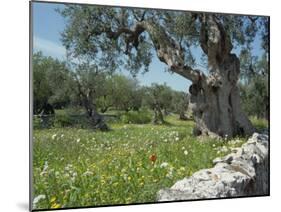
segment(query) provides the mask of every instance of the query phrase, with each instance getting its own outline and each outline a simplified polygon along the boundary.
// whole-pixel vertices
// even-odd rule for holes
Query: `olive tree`
[[[259,58],[256,56],[252,56],[249,51],[244,50],[240,56],[241,60],[241,68],[243,76],[242,81],[240,85],[242,103],[243,107],[248,114],[253,116],[257,116],[258,118],[262,118],[269,119],[269,96],[268,77],[269,73],[268,66],[268,57],[265,53]]]
[[[155,124],[162,124],[164,123],[164,119],[163,112],[167,114],[167,110],[171,108],[172,96],[173,93],[171,88],[169,87],[165,84],[162,85],[154,83],[150,85],[152,86],[146,87],[144,88],[143,105],[149,107],[152,111],[153,109],[153,114],[152,123]]]
[[[175,91],[173,93],[172,101],[172,105],[173,111],[179,114],[179,119],[182,120],[186,120],[189,118],[186,115],[186,111],[188,110],[189,100],[189,94],[183,92]]]
[[[101,71],[96,65],[89,62],[82,62],[84,63],[72,64],[71,70],[72,82],[68,85],[72,87],[72,94],[73,100],[78,100],[79,104],[84,107],[87,115],[90,120],[93,127],[105,131],[109,129],[104,120],[103,116],[98,112],[97,103],[97,99],[105,94],[104,86],[106,75],[106,71],[104,70]]]
[[[32,64],[33,74],[33,101],[34,103],[33,108],[34,114],[44,113],[45,114],[54,114],[54,108],[60,108],[66,106],[70,100],[69,91],[66,86],[68,82],[69,78],[69,72],[66,67],[65,63],[51,57],[44,56],[41,52],[36,52],[33,56]]]
[[[156,10],[151,9],[147,10],[140,9],[81,5],[69,5],[59,12],[66,18],[66,27],[63,33],[63,42],[69,54],[86,56],[94,61],[99,61],[98,65],[117,69],[121,67],[125,67],[135,74],[140,70],[147,71],[154,51],[160,61],[167,65],[168,69],[192,82],[189,91],[191,95],[190,102],[198,132],[203,135],[232,137],[238,134],[248,135],[253,133],[254,129],[241,107],[239,92],[237,82],[239,78],[240,68],[239,58],[232,51],[234,46],[244,45],[253,41],[261,25],[265,25],[268,21],[266,17],[225,15],[199,12],[191,12]],[[195,67],[191,47],[200,47],[208,62],[208,71],[202,71]]]

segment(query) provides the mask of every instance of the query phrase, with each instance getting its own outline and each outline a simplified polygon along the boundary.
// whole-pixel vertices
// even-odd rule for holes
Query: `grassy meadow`
[[[35,129],[33,135],[33,170],[34,198],[33,205],[34,209],[75,207],[154,202],[158,191],[163,188],[171,186],[178,180],[191,175],[196,171],[203,168],[211,167],[213,158],[225,155],[230,152],[232,147],[240,146],[247,138],[237,138],[230,141],[225,140],[213,140],[209,138],[200,138],[192,136],[193,121],[180,121],[176,115],[170,115],[164,118],[168,122],[163,125],[141,124],[124,124],[124,122],[113,122],[109,124],[112,130],[108,132],[95,131],[89,128],[67,127],[54,127],[46,129]]]

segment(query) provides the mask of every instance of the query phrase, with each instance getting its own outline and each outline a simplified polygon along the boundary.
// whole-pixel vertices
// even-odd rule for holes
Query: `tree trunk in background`
[[[102,131],[108,131],[109,129],[109,128],[106,124],[104,119],[102,115],[99,114],[96,108],[95,104],[93,104],[93,100],[94,98],[92,94],[93,93],[92,90],[89,89],[87,92],[83,90],[78,78],[76,78],[76,83],[77,83],[80,101],[80,102],[83,106],[85,109],[91,124],[92,125],[94,129],[98,129]]]
[[[180,120],[184,120],[184,121],[188,120],[188,117],[186,116],[184,111],[181,111],[179,117]]]
[[[154,113],[152,121],[153,124],[163,124],[164,122],[164,120],[162,112],[159,106],[156,106],[154,109]]]

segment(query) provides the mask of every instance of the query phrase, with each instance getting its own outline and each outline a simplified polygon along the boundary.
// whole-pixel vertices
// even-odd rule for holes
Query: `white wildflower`
[[[88,170],[81,175],[83,176],[89,176],[93,175],[93,172],[92,172]]]
[[[80,142],[80,138],[79,137],[76,141],[78,144]]]
[[[163,162],[160,166],[160,168],[164,168],[168,166],[169,164],[167,162]]]
[[[54,140],[56,138],[57,134],[53,134],[55,135],[52,135],[52,139]]]
[[[229,149],[225,146],[224,145],[221,149],[221,152],[227,152],[228,150]]]
[[[166,175],[166,177],[171,179],[173,176],[173,172],[174,168],[172,167],[170,167],[169,171]]]
[[[65,137],[64,136],[64,134],[61,134],[61,138]]]
[[[184,152],[184,155],[188,155],[188,151],[186,149]]]
[[[226,133],[225,138],[226,141],[228,139],[228,135]]]
[[[40,195],[39,195],[33,199],[33,208],[35,209],[36,208],[36,204],[41,200],[45,199],[46,197],[46,196],[42,194]]]
[[[179,137],[176,137],[175,140],[178,141],[179,141]]]

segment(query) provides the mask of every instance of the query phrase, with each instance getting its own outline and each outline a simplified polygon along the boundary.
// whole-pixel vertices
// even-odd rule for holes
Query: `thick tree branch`
[[[147,22],[143,22],[139,23],[143,26],[150,36],[151,39],[154,45],[158,58],[169,66],[170,70],[190,80],[195,83],[204,78],[205,78],[203,72],[196,70],[193,69],[189,66],[185,64],[185,58],[184,51],[178,43],[169,36],[161,26],[151,22],[145,21]]]
[[[229,36],[226,32],[223,26],[217,19],[214,15],[207,14],[203,14],[199,17],[200,23],[201,21],[200,38],[200,45],[203,51],[208,57],[208,61],[209,69],[215,71],[218,67],[217,68],[218,65],[223,63],[224,59],[230,54],[233,47]]]
[[[109,39],[117,39],[123,34],[125,35],[126,49],[125,53],[128,54],[132,46],[137,49],[139,42],[139,36],[145,31],[148,33],[154,45],[158,58],[163,62],[169,66],[170,70],[190,80],[195,83],[206,78],[203,73],[203,72],[199,70],[195,70],[186,64],[185,63],[185,58],[184,51],[178,43],[166,33],[164,29],[158,24],[148,21],[142,21],[137,23],[132,29],[125,27],[120,28],[116,31],[112,31],[112,29],[108,27],[104,28],[103,32],[98,33],[105,33]]]

